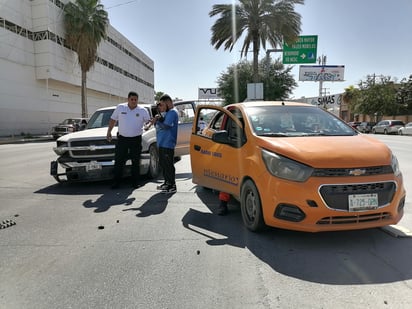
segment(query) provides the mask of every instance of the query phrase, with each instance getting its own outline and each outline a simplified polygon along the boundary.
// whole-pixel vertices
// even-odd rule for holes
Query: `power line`
[[[126,2],[122,3],[109,7],[108,7],[105,9],[110,9],[121,6],[132,3],[137,1],[139,0],[133,0]]]

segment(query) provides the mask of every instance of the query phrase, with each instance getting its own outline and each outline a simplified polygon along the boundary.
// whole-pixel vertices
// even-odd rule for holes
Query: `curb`
[[[54,137],[50,136],[35,136],[33,137],[28,138],[20,137],[16,138],[6,137],[0,137],[0,145],[3,144],[17,144],[28,143],[37,142],[52,141]]]

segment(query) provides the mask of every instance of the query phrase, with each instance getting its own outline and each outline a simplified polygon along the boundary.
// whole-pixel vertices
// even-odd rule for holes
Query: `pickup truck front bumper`
[[[65,158],[60,157],[55,161],[50,161],[50,175],[54,177],[57,182],[73,182],[92,181],[113,179],[114,160],[82,161],[69,161]],[[146,153],[142,153],[140,163],[140,174],[145,175],[148,173],[150,160],[150,156]],[[130,176],[131,159],[126,162],[123,174],[125,176]],[[59,172],[59,167],[64,170],[64,172]]]

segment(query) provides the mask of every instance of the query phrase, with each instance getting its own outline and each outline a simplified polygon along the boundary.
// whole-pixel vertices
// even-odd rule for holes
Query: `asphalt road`
[[[394,237],[380,229],[357,231],[312,234],[272,229],[260,234],[251,233],[243,228],[238,206],[234,201],[230,205],[230,216],[220,217],[213,214],[218,204],[217,193],[194,186],[191,181],[190,158],[186,156],[176,164],[178,193],[170,196],[159,194],[156,189],[157,182],[147,181],[143,187],[135,190],[125,187],[113,192],[108,182],[68,185],[58,185],[49,174],[49,162],[55,158],[52,148],[53,142],[0,145],[0,221],[9,220],[15,224],[0,230],[0,308],[286,308],[409,308],[412,301],[412,238]],[[388,143],[398,157],[404,174],[407,191],[412,193],[412,161],[410,154],[412,138],[396,136],[376,136]],[[412,231],[412,201],[408,194],[405,215],[399,225]]]

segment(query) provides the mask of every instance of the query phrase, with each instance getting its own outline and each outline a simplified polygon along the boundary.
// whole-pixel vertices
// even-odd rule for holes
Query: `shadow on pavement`
[[[83,202],[83,207],[88,208],[94,208],[94,212],[99,213],[109,210],[112,206],[123,205],[132,205],[135,200],[135,197],[129,197],[135,190],[139,190],[131,187],[131,182],[126,177],[123,181],[119,189],[113,190],[111,188],[112,181],[89,182],[79,183],[57,183],[34,192],[34,193],[54,195],[75,195],[79,196],[100,195],[96,200],[88,199]]]
[[[167,207],[169,198],[173,196],[173,194],[163,194],[159,192],[153,195],[145,202],[144,202],[142,206],[134,208],[125,209],[122,211],[140,211],[135,215],[138,217],[147,217],[153,215],[157,215],[163,213]]]
[[[213,214],[218,204],[218,197],[215,192],[197,187],[196,192],[207,208],[204,212],[193,209],[189,210],[182,219],[183,226],[193,232],[203,236],[207,244],[211,246],[228,245],[247,249],[259,259],[268,265],[275,271],[285,275],[307,281],[325,284],[343,285],[388,283],[408,280],[412,279],[412,238],[394,238],[385,233],[380,229],[374,229],[354,231],[336,232],[309,233],[290,231],[272,228],[260,233],[252,233],[243,226],[239,206],[231,202],[229,215],[222,217]]]

